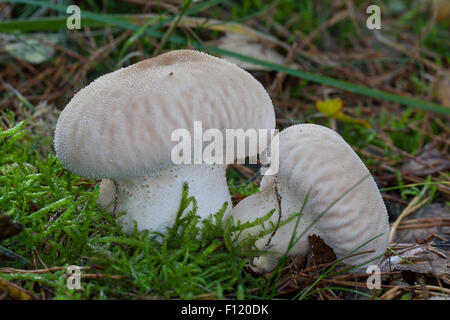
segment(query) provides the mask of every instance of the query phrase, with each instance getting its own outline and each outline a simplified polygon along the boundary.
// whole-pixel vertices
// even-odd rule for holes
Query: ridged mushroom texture
[[[234,221],[248,222],[266,216],[271,210],[275,210],[270,219],[263,223],[265,230],[270,230],[271,223],[276,227],[274,231],[258,239],[255,244],[257,248],[269,252],[252,260],[252,267],[259,272],[271,271],[280,259],[287,251],[292,236],[295,230],[295,239],[299,239],[291,248],[287,255],[306,254],[308,247],[308,235],[318,235],[332,248],[339,259],[350,255],[342,262],[355,266],[363,263],[376,264],[387,248],[389,233],[389,228],[387,212],[377,186],[368,169],[354,151],[339,134],[328,128],[312,124],[302,124],[292,126],[280,132],[278,137],[279,169],[276,175],[262,177],[260,191],[242,200],[228,213],[228,217],[233,217]],[[262,226],[255,226],[239,234],[239,239],[261,235]]]
[[[225,202],[231,203],[225,173],[227,163],[198,161],[195,149],[196,140],[195,123],[200,123],[203,133],[210,129],[223,134],[229,129],[241,129],[270,130],[275,127],[275,117],[273,105],[265,89],[254,77],[234,64],[201,52],[190,50],[176,50],[143,61],[100,77],[78,92],[64,109],[57,123],[54,140],[56,153],[63,165],[74,173],[84,177],[102,179],[98,204],[116,213],[126,211],[125,215],[119,218],[126,232],[132,232],[136,220],[138,229],[162,232],[174,222],[180,204],[184,183],[188,184],[190,195],[195,197],[198,205],[197,215],[205,218],[221,209]],[[188,149],[180,151],[185,161],[174,163],[173,153],[177,145],[190,141],[174,140],[174,133],[181,129],[194,137]],[[247,149],[245,156],[253,156],[264,151]],[[217,156],[225,152],[225,144],[223,150],[217,147]],[[207,144],[202,140],[199,148],[204,149]]]

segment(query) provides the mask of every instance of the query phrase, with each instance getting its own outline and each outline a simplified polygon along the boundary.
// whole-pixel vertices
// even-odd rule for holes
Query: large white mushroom
[[[262,217],[275,208],[274,213],[264,226],[270,230],[270,222],[277,226],[279,222],[302,212],[296,232],[297,237],[305,233],[290,251],[288,255],[305,254],[308,248],[308,235],[318,235],[333,249],[338,258],[342,258],[371,239],[376,238],[355,252],[371,251],[348,258],[343,262],[353,265],[362,264],[383,254],[387,247],[389,234],[388,216],[385,206],[376,184],[365,165],[340,135],[328,128],[312,124],[293,125],[279,133],[279,170],[276,175],[264,176],[261,182],[260,192],[246,198],[240,202],[228,213],[228,217],[232,216],[235,221],[248,222]],[[252,265],[255,270],[263,272],[272,270],[287,250],[297,219],[293,220],[256,241],[256,248],[271,252],[254,259]],[[239,235],[240,239],[260,234],[262,228],[258,226],[247,230]]]
[[[176,50],[135,64],[100,77],[76,94],[60,115],[55,132],[55,150],[63,165],[74,173],[86,177],[103,179],[100,187],[99,204],[116,212],[127,212],[120,220],[126,232],[131,232],[135,221],[139,230],[147,229],[153,231],[164,232],[167,227],[173,224],[179,207],[184,183],[188,183],[190,195],[196,198],[198,206],[197,214],[204,218],[220,209],[230,198],[225,174],[226,164],[174,164],[171,155],[176,143],[171,139],[175,129],[183,129],[194,136],[194,121],[201,121],[202,130],[215,129],[224,134],[226,129],[273,129],[275,125],[274,109],[268,94],[259,82],[244,70],[224,60],[194,50]],[[196,163],[195,152],[192,152],[192,163]],[[244,155],[255,157],[251,150]]]

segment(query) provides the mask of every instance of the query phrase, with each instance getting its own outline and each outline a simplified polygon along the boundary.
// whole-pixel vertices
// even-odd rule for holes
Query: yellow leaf
[[[33,300],[33,295],[32,297],[31,293],[19,286],[14,283],[2,278],[0,278],[0,291],[8,291],[11,298],[19,300]]]
[[[333,117],[340,112],[343,106],[342,100],[338,99],[328,99],[324,101],[316,101],[316,108],[326,116],[329,117]]]
[[[327,118],[333,118],[347,123],[358,124],[363,126],[367,128],[371,127],[369,123],[365,120],[350,117],[346,115],[341,111],[343,107],[343,103],[341,99],[337,98],[338,99],[327,99],[324,101],[316,101],[315,105],[317,110],[324,114]]]

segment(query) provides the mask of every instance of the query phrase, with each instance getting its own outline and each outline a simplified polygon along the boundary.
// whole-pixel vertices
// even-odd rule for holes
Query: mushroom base
[[[207,165],[175,165],[146,176],[112,182],[108,180],[102,180],[98,202],[102,207],[106,207],[114,213],[127,212],[117,220],[123,225],[123,231],[129,234],[134,230],[134,222],[136,222],[138,231],[147,230],[163,233],[174,223],[180,206],[184,184],[187,183],[189,188],[189,196],[195,197],[198,208],[196,214],[204,219],[220,210],[225,202],[231,203],[231,201],[226,179],[226,165]],[[190,204],[188,208],[193,208]]]
[[[278,226],[280,222],[300,212],[302,207],[294,193],[281,185],[277,185],[274,180],[272,183],[262,185],[261,191],[244,199],[228,213],[226,219],[232,215],[235,223],[239,220],[243,223],[261,218],[275,208],[275,211],[270,218],[264,222],[264,228],[269,231],[272,225]],[[287,249],[296,224],[296,217],[290,222],[280,227],[276,227],[275,231],[258,239],[254,245],[260,250],[268,251],[271,253],[254,258],[251,264],[252,269],[257,272],[267,272],[272,271]],[[308,235],[315,234],[320,236],[319,230],[313,225],[304,236],[300,238],[290,251],[288,255],[299,254],[306,254],[308,247]],[[296,233],[297,237],[313,223],[310,215],[303,214],[300,218]],[[239,239],[244,239],[249,236],[257,236],[261,229],[260,225],[245,230],[239,234]]]

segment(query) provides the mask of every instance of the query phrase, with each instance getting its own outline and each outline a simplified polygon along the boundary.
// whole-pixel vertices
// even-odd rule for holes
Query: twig
[[[18,269],[6,267],[2,268],[0,268],[0,272],[9,273],[24,273],[37,274],[41,274],[49,272],[53,272],[67,269],[67,267],[54,267],[43,269],[28,270],[24,269]],[[80,270],[83,270],[90,269],[90,267],[80,267]]]

